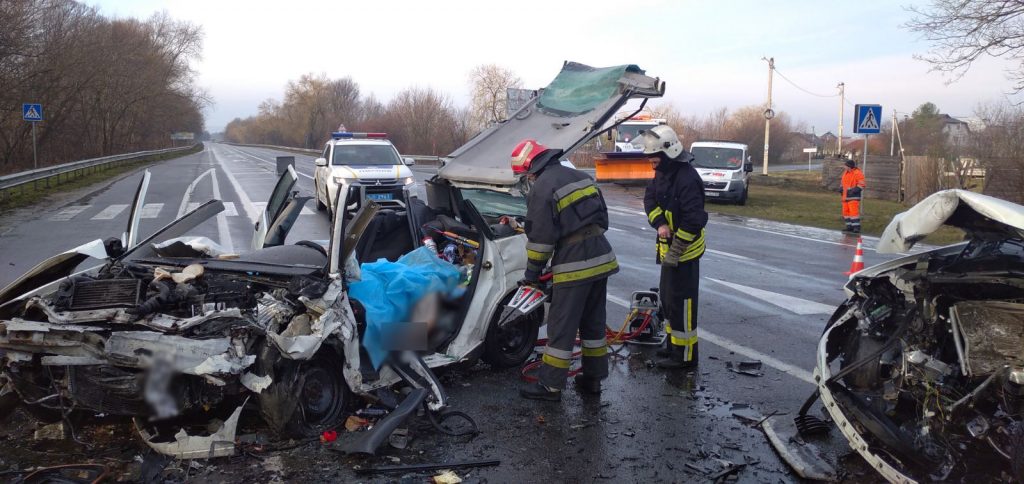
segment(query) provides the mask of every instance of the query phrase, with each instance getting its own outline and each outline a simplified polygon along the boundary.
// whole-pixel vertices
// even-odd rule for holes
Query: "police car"
[[[340,193],[344,194],[348,211],[357,209],[363,200],[369,199],[383,205],[399,202],[404,199],[404,192],[415,182],[409,166],[415,164],[412,158],[402,158],[385,133],[334,132],[331,139],[326,143],[321,157],[315,160],[316,169],[314,178],[316,206],[318,210],[333,208]]]

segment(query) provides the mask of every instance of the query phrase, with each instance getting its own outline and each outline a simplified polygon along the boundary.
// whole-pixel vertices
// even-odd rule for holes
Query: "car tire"
[[[274,382],[260,393],[259,400],[260,413],[266,423],[280,435],[299,438],[314,437],[327,430],[340,426],[348,416],[352,407],[353,395],[343,376],[344,360],[338,351],[325,347],[312,360],[300,362],[278,358],[270,365],[259,365],[257,371],[265,371],[264,375],[273,375]]]
[[[327,208],[326,204],[321,201],[320,194],[319,186],[317,182],[314,183],[315,192],[314,194],[316,210],[319,211],[323,211]]]
[[[502,330],[497,323],[503,308],[511,299],[513,293],[503,299],[489,325],[485,338],[482,359],[494,369],[503,369],[520,366],[531,356],[535,347],[543,317],[543,309],[541,308],[526,316],[510,323]]]
[[[737,201],[737,205],[741,206],[745,206],[747,201],[749,187],[744,187],[744,189],[740,197]]]

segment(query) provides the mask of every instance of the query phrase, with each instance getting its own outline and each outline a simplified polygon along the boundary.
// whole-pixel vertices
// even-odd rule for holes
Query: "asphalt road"
[[[599,403],[582,400],[570,391],[562,404],[538,404],[520,401],[515,391],[515,372],[493,373],[476,369],[449,374],[453,406],[476,416],[484,433],[472,442],[440,441],[427,447],[425,456],[452,459],[501,457],[505,463],[497,469],[474,471],[474,476],[495,481],[520,480],[588,481],[604,478],[621,481],[678,480],[703,477],[722,466],[719,459],[750,464],[740,480],[794,480],[760,434],[735,417],[738,408],[763,416],[773,412],[793,414],[813,389],[810,378],[817,339],[828,316],[844,297],[842,289],[857,240],[838,232],[713,214],[707,228],[707,253],[702,260],[699,329],[702,361],[699,373],[687,378],[669,377],[646,366],[650,356],[641,351],[616,361]],[[251,239],[252,224],[276,181],[274,156],[295,156],[299,191],[312,193],[313,157],[212,143],[203,152],[148,167],[153,176],[142,225],[144,235],[169,222],[183,209],[216,197],[227,203],[226,213],[193,231],[234,250],[245,251]],[[124,229],[132,196],[140,176],[138,170],[97,186],[56,197],[44,203],[0,216],[0,285],[4,285],[46,257],[93,239],[119,236]],[[609,281],[608,326],[616,328],[623,322],[631,292],[656,286],[659,272],[653,257],[653,233],[642,211],[642,189],[613,186],[602,187],[610,208],[611,228],[608,234],[623,269]],[[262,461],[259,471],[285,479],[344,477],[351,465],[317,449],[314,456],[283,454]],[[328,220],[309,203],[288,241],[326,239]],[[762,378],[729,373],[727,362],[757,360],[765,364]],[[241,475],[232,466],[208,468],[209,477],[234,481]],[[869,266],[891,258],[874,253],[875,239],[865,237],[865,260]],[[432,175],[433,167],[419,166],[413,169],[420,181]],[[186,192],[197,177],[210,170],[206,176]]]

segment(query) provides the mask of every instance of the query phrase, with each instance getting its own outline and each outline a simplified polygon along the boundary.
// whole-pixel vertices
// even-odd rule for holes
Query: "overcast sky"
[[[281,96],[286,82],[308,72],[324,73],[333,78],[352,76],[364,94],[372,93],[384,101],[408,85],[428,86],[447,92],[459,105],[468,103],[467,73],[476,65],[492,62],[514,70],[529,87],[544,87],[557,73],[564,59],[597,66],[632,63],[667,81],[666,99],[686,114],[704,114],[722,106],[731,108],[764,103],[767,89],[767,65],[761,57],[775,56],[777,71],[807,90],[824,95],[836,94],[836,83],[844,81],[849,102],[883,104],[886,119],[894,109],[907,114],[923,102],[932,101],[945,113],[969,117],[980,102],[999,101],[1012,85],[1005,79],[1003,61],[986,60],[954,84],[912,55],[925,52],[929,46],[901,26],[911,17],[899,1],[830,2],[812,1],[667,1],[649,0],[607,1],[521,0],[516,2],[371,0],[367,1],[85,0],[108,16],[145,18],[161,10],[204,27],[204,58],[197,66],[199,82],[213,97],[216,104],[207,111],[207,129],[219,132],[230,119],[254,115],[261,100]],[[773,106],[821,133],[836,130],[839,100],[805,94],[776,75]],[[847,105],[845,131],[851,132],[851,109]]]

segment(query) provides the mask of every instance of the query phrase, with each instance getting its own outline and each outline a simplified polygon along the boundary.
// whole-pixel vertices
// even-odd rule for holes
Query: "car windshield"
[[[392,146],[387,144],[357,145],[337,144],[334,148],[332,159],[332,165],[397,165],[401,164],[401,160]]]
[[[517,216],[526,216],[526,199],[522,197],[516,197],[507,193],[482,189],[462,189],[461,192],[463,198],[472,202],[474,206],[482,215],[490,217],[496,217],[504,215]]]
[[[741,168],[743,163],[743,150],[732,148],[702,147],[693,147],[691,151],[695,159],[693,163],[695,167],[704,168],[735,170]]]
[[[650,129],[658,125],[653,123],[651,124],[638,124],[620,125],[616,128],[617,134],[617,142],[621,143],[626,142],[631,142],[638,136],[640,132]]]

